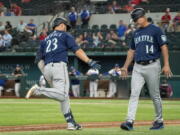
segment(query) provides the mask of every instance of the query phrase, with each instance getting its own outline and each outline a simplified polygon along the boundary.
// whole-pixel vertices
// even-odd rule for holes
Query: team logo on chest
[[[136,45],[141,42],[146,42],[153,43],[153,37],[149,35],[141,35],[136,37],[135,36],[134,41]]]

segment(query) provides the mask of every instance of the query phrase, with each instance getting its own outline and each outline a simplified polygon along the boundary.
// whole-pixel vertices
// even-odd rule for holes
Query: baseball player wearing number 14
[[[79,48],[74,39],[71,35],[65,32],[71,28],[66,19],[64,18],[56,18],[53,23],[53,32],[45,38],[45,40],[41,42],[39,51],[38,52],[36,58],[37,63],[38,61],[38,66],[45,77],[48,83],[50,84],[51,88],[48,88],[40,87],[36,84],[29,90],[26,96],[27,99],[31,97],[33,95],[44,95],[52,99],[54,99],[60,102],[61,106],[61,110],[63,114],[68,126],[67,127],[68,130],[77,130],[81,129],[81,125],[77,124],[74,118],[70,108],[69,95],[68,96],[69,90],[69,80],[67,68],[68,58],[68,50],[72,50],[78,58],[79,58],[86,63],[91,67],[99,69],[101,67],[97,62],[90,59],[89,58],[82,49]]]
[[[152,130],[156,130],[164,128],[164,126],[162,114],[162,106],[159,88],[159,86],[161,70],[160,60],[159,59],[162,51],[164,65],[162,69],[162,71],[167,77],[171,77],[172,73],[169,64],[169,58],[167,45],[167,41],[166,37],[159,27],[156,26],[152,24],[149,24],[145,15],[145,11],[141,8],[136,8],[138,9],[134,9],[131,13],[131,17],[137,27],[137,29],[134,33],[130,47],[129,51],[128,51],[126,60],[124,65],[121,69],[121,77],[126,78],[128,74],[127,70],[129,66],[133,59],[134,59],[135,63],[133,69],[131,81],[131,93],[129,102],[128,111],[126,122],[122,123],[120,127],[124,130],[132,130],[133,128],[133,123],[135,119],[136,111],[137,109],[140,92],[145,82],[147,84],[151,98],[153,102],[155,110],[155,119],[153,123],[153,126],[149,129]]]

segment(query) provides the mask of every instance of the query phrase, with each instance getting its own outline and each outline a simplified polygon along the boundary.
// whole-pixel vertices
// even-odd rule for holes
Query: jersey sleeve
[[[68,49],[69,49],[74,52],[75,52],[79,49],[81,48],[76,44],[75,40],[71,35],[67,35],[67,45]]]
[[[163,33],[162,31],[159,27],[157,34],[157,38],[156,36],[157,40],[157,41],[160,47],[161,46],[167,44],[168,44],[167,38],[165,34],[164,35],[164,31]]]
[[[129,43],[129,48],[133,50],[135,50],[135,46],[134,37],[133,39],[134,35],[133,33],[131,40],[130,45]]]

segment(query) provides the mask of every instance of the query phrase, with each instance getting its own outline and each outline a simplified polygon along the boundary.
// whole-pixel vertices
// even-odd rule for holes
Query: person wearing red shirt
[[[180,32],[180,13],[179,11],[175,17],[174,16],[173,23],[174,31],[176,31]]]
[[[11,6],[11,10],[10,8],[11,12],[13,12],[15,16],[21,16],[22,15],[22,11],[21,7],[19,7],[16,3],[12,3]]]
[[[132,7],[134,7],[138,5],[142,2],[144,2],[148,3],[150,1],[148,0],[131,0],[130,3]]]
[[[170,16],[169,11],[164,12],[166,13],[161,17],[161,24],[163,31],[167,31],[168,28],[171,20],[171,14]]]
[[[40,33],[39,37],[39,41],[40,39],[41,41],[45,39],[47,36],[47,34],[45,30],[44,30]]]

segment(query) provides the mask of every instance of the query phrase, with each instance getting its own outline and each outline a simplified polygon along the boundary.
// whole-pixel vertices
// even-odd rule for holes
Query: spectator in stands
[[[154,24],[154,22],[152,18],[150,17],[148,17],[147,20],[150,24]]]
[[[27,24],[23,22],[25,21],[21,20],[20,21],[17,27],[17,31],[20,32],[24,32],[26,28],[26,26]]]
[[[6,21],[5,29],[9,31],[10,32],[11,32],[13,27],[12,26],[10,21]]]
[[[0,4],[0,16],[5,16],[5,15],[7,11],[7,9],[1,1]]]
[[[117,43],[117,42],[119,39],[119,38],[115,31],[111,30],[108,34],[107,32],[106,39],[110,45],[110,47],[113,47],[114,48]]]
[[[125,33],[127,29],[127,27],[124,23],[123,20],[120,20],[119,22],[119,26],[117,32],[118,30],[118,36],[121,41],[124,41],[125,39]]]
[[[89,69],[87,73],[86,73],[88,77],[89,83],[89,87],[90,95],[88,96],[93,97],[98,97],[97,91],[98,87],[99,72],[99,70],[92,68],[90,69]]]
[[[132,7],[136,7],[137,6],[142,2],[149,3],[149,0],[131,0],[130,3]]]
[[[5,30],[4,32],[3,39],[5,44],[5,48],[7,48],[11,46],[12,37],[8,30]]]
[[[73,28],[77,27],[76,26],[77,21],[78,17],[78,15],[75,9],[75,7],[71,7],[71,12],[69,12],[68,17],[69,20],[72,27]]]
[[[127,12],[130,13],[134,8],[131,4],[130,0],[128,3],[128,4],[123,7],[122,10]]]
[[[131,42],[132,37],[135,30],[136,30],[134,25],[133,24],[129,24],[128,27],[128,28],[125,33],[125,38],[126,36],[125,41],[128,46],[129,46]]]
[[[84,43],[83,34],[79,34],[76,38],[76,42],[78,45],[79,46],[80,46]]]
[[[2,78],[1,77],[4,77],[4,73],[3,75],[1,72],[0,70],[0,97],[2,96],[2,92],[4,89],[6,82],[6,80]]]
[[[161,18],[161,26],[163,31],[166,32],[168,31],[166,30],[168,30],[171,19],[170,11],[168,10],[167,9],[165,13]]]
[[[103,37],[101,32],[96,32],[98,33],[93,33],[93,44],[96,46],[94,47],[101,46],[102,46],[102,43]]]
[[[173,90],[171,85],[167,83],[169,82],[165,79],[164,79],[160,85],[160,93],[161,97],[168,98],[170,98],[173,94]]]
[[[87,28],[89,25],[89,21],[91,16],[89,11],[90,10],[86,9],[86,7],[84,7],[80,14],[82,23],[81,27],[82,25],[82,28]]]
[[[80,83],[79,79],[76,78],[82,74],[72,66],[71,66],[69,74],[72,78],[73,77],[75,78],[71,79],[71,83],[72,91],[74,97],[80,97]]]
[[[89,32],[84,32],[84,43],[86,44],[84,44],[87,48],[87,46],[90,47],[94,47],[93,42],[92,34]]]
[[[31,31],[32,32],[32,36],[35,34],[37,26],[38,25],[34,24],[34,19],[30,19],[30,21],[27,25],[27,29]]]
[[[2,35],[0,33],[0,52],[5,50],[5,43]]]
[[[116,0],[112,1],[112,3],[113,4],[109,5],[108,10],[109,8],[109,13],[115,14],[113,13],[120,13],[118,12],[122,9],[121,8],[119,5]]]
[[[175,17],[174,16],[173,23],[174,31],[180,32],[180,13],[179,11]]]
[[[19,64],[17,64],[15,69],[12,74],[12,75],[16,77],[15,82],[15,89],[14,87],[15,91],[16,97],[20,97],[20,93],[19,93],[21,85],[21,81],[20,77],[24,76],[24,73],[22,69]]]
[[[47,37],[47,33],[46,29],[43,29],[39,36],[39,40],[43,40]]]
[[[22,15],[22,11],[21,7],[16,4],[17,3],[12,3],[11,6],[11,10],[10,8],[11,12],[13,12],[15,16],[21,16]]]
[[[3,22],[0,21],[0,34],[4,34],[3,33],[5,29],[5,25],[4,27]]]

